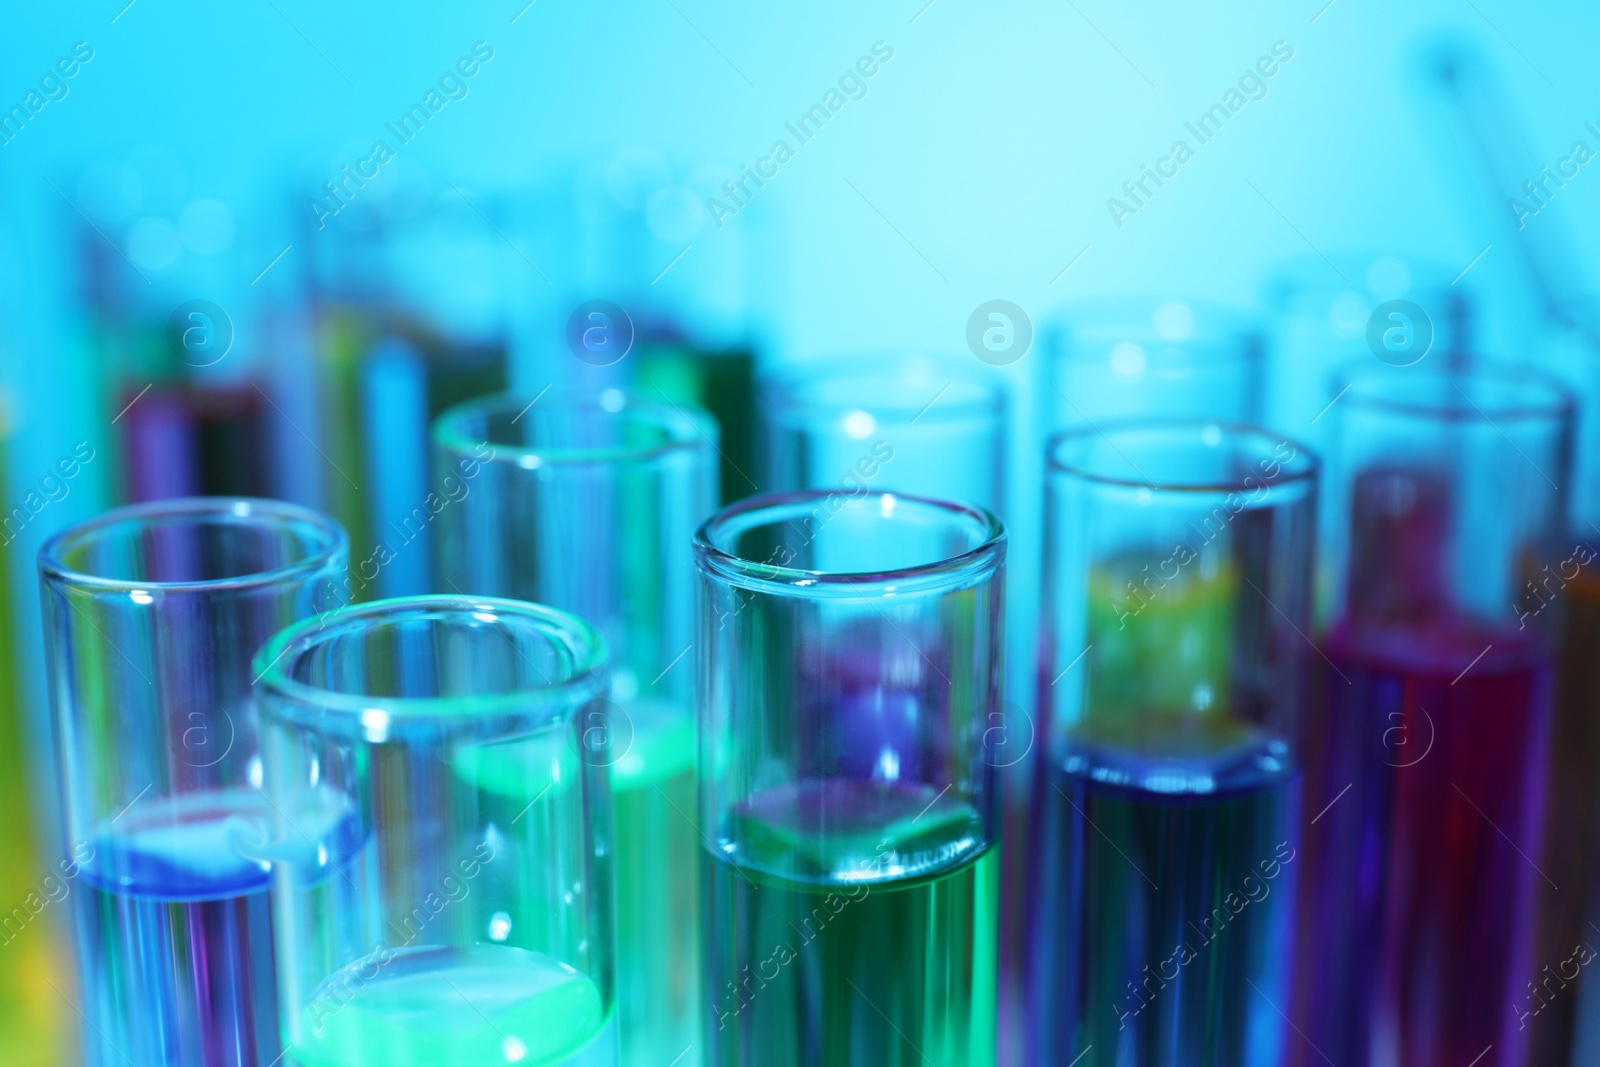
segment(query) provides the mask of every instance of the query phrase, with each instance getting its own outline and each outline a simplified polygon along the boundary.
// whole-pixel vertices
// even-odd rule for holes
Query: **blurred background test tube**
[[[1600,655],[1600,516],[1600,337],[1600,308],[1592,301],[1572,301],[1556,308],[1545,351],[1548,365],[1562,376],[1577,398],[1569,534],[1559,558],[1533,577],[1543,600],[1559,603],[1560,630],[1550,746],[1541,867],[1559,890],[1542,881],[1536,887],[1541,896],[1535,960],[1563,971],[1579,945],[1592,952],[1600,943],[1589,924],[1600,923],[1599,885],[1592,874],[1600,849]],[[1585,1043],[1591,1057],[1600,1037],[1600,984],[1588,968],[1580,968],[1575,988],[1549,1000],[1538,1010],[1531,1063],[1563,1067],[1574,1060],[1574,1047]]]
[[[1257,415],[1261,395],[1264,337],[1256,324],[1240,310],[1186,300],[1120,299],[1066,307],[1045,334],[1044,387],[1038,391],[1043,435],[1110,420],[1148,417],[1207,418],[1233,422],[1251,422]]]
[[[514,597],[553,605],[593,622],[612,646],[611,712],[593,726],[607,741],[615,810],[619,993],[624,1061],[632,1067],[655,1067],[693,1045],[680,1064],[698,1063],[697,1023],[704,1010],[696,970],[700,907],[696,859],[702,846],[694,821],[693,532],[717,507],[717,427],[702,410],[649,402],[611,388],[592,393],[556,389],[543,396],[503,394],[461,404],[440,416],[433,433],[438,490],[448,502],[438,519],[440,583],[447,592]]]
[[[614,1008],[609,789],[603,754],[585,745],[588,718],[602,706],[608,679],[605,640],[587,623],[544,606],[498,599],[436,596],[377,601],[298,624],[277,635],[256,657],[267,785],[273,813],[273,839],[260,847],[275,862],[273,907],[285,1046],[302,1067],[468,1067],[501,1062],[547,1067],[615,1067],[617,1060]]]
[[[1331,433],[1327,384],[1340,367],[1383,351],[1381,358],[1397,365],[1417,362],[1431,353],[1434,361],[1460,359],[1481,346],[1484,325],[1476,320],[1481,311],[1467,281],[1455,279],[1441,266],[1388,253],[1334,252],[1328,258],[1311,254],[1281,263],[1267,279],[1264,296],[1273,331],[1263,369],[1263,424],[1324,449]],[[1387,347],[1383,336],[1392,326],[1410,323],[1410,333],[1390,333]]]
[[[1125,420],[1154,418],[1214,420],[1219,423],[1251,423],[1260,409],[1264,340],[1260,327],[1240,310],[1181,299],[1126,299],[1070,307],[1046,333],[1043,381],[1037,391],[1039,434],[1031,451],[1029,484],[1032,488],[1016,510],[1030,509],[1033,519],[1016,524],[1035,537],[1042,526],[1037,511],[1048,495],[1048,443],[1057,433],[1102,427]],[[1021,691],[1034,692],[1038,653],[1031,643],[1020,658],[1025,666]],[[1029,545],[1032,574],[1036,574],[1046,546],[1036,540]],[[1029,606],[1028,633],[1033,634],[1041,606],[1036,599]]]
[[[503,233],[511,208],[506,194],[461,188],[413,160],[396,160],[395,178],[346,206],[321,229],[311,229],[309,213],[296,214],[306,228],[299,241],[308,250],[304,306],[307,351],[294,353],[299,379],[281,374],[278,403],[285,420],[304,430],[289,441],[299,447],[306,492],[346,525],[352,540],[352,583],[357,600],[434,592],[428,426],[447,407],[509,386],[512,325],[522,292],[545,289],[537,267]]]
[[[1563,497],[1570,464],[1572,404],[1562,389],[1530,369],[1487,366],[1387,368],[1369,361],[1335,381],[1325,540],[1332,586],[1320,647],[1326,658],[1308,753],[1298,975],[1292,1016],[1306,1037],[1292,1062],[1358,1064],[1472,1062],[1488,1067],[1524,1064],[1545,997],[1545,969],[1566,960],[1534,958],[1535,903],[1552,873],[1539,864],[1554,644],[1561,609],[1550,577],[1566,558]]]
[[[1003,506],[1006,397],[1001,386],[947,360],[913,353],[895,360],[864,359],[848,364],[794,367],[764,382],[760,392],[763,429],[763,492],[824,490],[857,497],[873,490],[888,490],[966,503],[1001,513]]]
[[[294,433],[272,412],[269,357],[282,353],[288,271],[257,274],[255,238],[266,211],[241,211],[192,184],[183,162],[166,152],[149,149],[97,160],[58,180],[74,197],[56,200],[62,230],[69,234],[76,302],[72,328],[92,367],[95,403],[109,429],[114,495],[127,503],[196,495],[289,496],[295,476],[276,455],[283,434]]]
[[[1001,707],[1005,533],[991,513],[970,506],[874,491],[858,496],[813,492],[753,498],[726,509],[702,527],[694,542],[702,589],[697,653],[700,678],[700,815],[710,841],[703,855],[706,907],[704,1042],[716,1067],[825,1067],[845,1063],[985,1065],[995,1062],[1000,809],[999,778],[989,728]]]
[[[535,392],[546,384],[591,389],[624,388],[647,400],[693,405],[709,411],[719,423],[722,498],[728,502],[756,492],[756,335],[772,294],[789,291],[772,276],[783,269],[784,258],[769,247],[771,224],[760,211],[707,241],[711,225],[704,204],[732,174],[721,164],[693,164],[642,146],[629,146],[602,162],[562,165],[530,182],[517,200],[514,241],[539,263],[559,264],[550,285],[534,285],[519,322],[514,387]],[[568,359],[557,343],[563,336],[575,359]]]
[[[39,560],[54,713],[70,855],[59,871],[71,882],[80,958],[86,1061],[94,1065],[155,1063],[202,1067],[267,1067],[280,1055],[267,863],[236,850],[236,839],[267,824],[249,658],[275,631],[330,604],[344,577],[347,540],[335,523],[295,505],[256,500],[205,497],[120,508],[55,536],[42,547]]]
[[[1269,1067],[1283,1062],[1287,1029],[1277,1011],[1287,1000],[1304,703],[1318,460],[1303,446],[1246,426],[1154,419],[1066,432],[1052,442],[1048,455],[1045,580],[1039,687],[1041,773],[1036,774],[1027,940],[1032,1062],[1066,1061],[1093,1048],[1117,1049],[1118,1062],[1153,1067],[1208,1063]]]

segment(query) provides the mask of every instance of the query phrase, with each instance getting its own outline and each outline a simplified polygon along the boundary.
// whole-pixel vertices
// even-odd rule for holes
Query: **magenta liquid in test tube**
[[[1473,366],[1459,371],[1372,366],[1337,381],[1326,529],[1330,617],[1318,640],[1326,661],[1309,750],[1296,991],[1290,1014],[1303,1034],[1291,1062],[1351,1065],[1476,1063],[1481,1067],[1519,1067],[1527,1062],[1530,1022],[1543,1002],[1535,985],[1544,972],[1531,947],[1538,888],[1548,877],[1539,864],[1557,616],[1531,590],[1543,564],[1561,559],[1573,405],[1563,390],[1528,370]]]

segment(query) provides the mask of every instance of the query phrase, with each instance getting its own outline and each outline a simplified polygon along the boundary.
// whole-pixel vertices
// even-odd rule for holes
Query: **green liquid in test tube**
[[[720,1063],[852,1063],[852,1049],[916,1048],[932,1062],[960,1065],[991,1063],[994,1048],[1000,851],[998,847],[948,863],[985,834],[981,818],[969,804],[939,796],[933,787],[898,788],[836,780],[805,790],[774,790],[751,798],[731,818],[728,833],[744,837],[744,859],[738,866],[704,854],[707,893],[721,919],[712,934],[709,990]],[[889,881],[881,880],[881,867],[904,860],[907,869]]]
[[[514,1063],[538,1067],[575,1067],[606,1064],[605,1059],[587,1059],[584,1050],[605,1022],[601,994],[594,982],[569,966],[538,953],[507,946],[481,945],[464,949],[434,948],[405,950],[383,967],[381,980],[369,984],[348,1005],[306,1022],[305,1031],[312,1036],[295,1049],[300,1061],[310,1067],[475,1067],[482,1064]],[[350,966],[369,974],[373,964],[357,963]]]

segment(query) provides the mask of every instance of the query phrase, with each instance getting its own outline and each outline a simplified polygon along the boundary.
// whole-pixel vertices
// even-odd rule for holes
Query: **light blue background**
[[[971,309],[996,296],[1020,303],[1040,325],[1062,301],[1135,292],[1256,303],[1266,271],[1283,258],[1347,248],[1387,249],[1463,269],[1488,245],[1469,278],[1496,300],[1496,346],[1510,354],[1530,340],[1504,214],[1490,216],[1440,116],[1422,107],[1407,61],[1425,36],[1452,28],[1476,40],[1501,76],[1536,162],[1555,162],[1600,114],[1600,12],[1588,4],[1469,0],[1392,5],[1363,0],[1219,4],[987,3],[953,0],[756,6],[713,0],[638,0],[628,3],[319,4],[304,0],[9,5],[0,18],[0,107],[10,108],[79,39],[92,43],[96,58],[0,154],[0,370],[6,401],[6,494],[19,495],[79,439],[106,439],[74,310],[67,207],[47,178],[72,197],[85,164],[157,148],[180,161],[186,195],[226,201],[239,223],[236,288],[296,237],[284,207],[359,155],[475,41],[488,41],[496,56],[404,152],[475,196],[531,186],[552,172],[642,146],[689,166],[752,163],[877,40],[888,42],[895,56],[724,230],[703,225],[680,267],[683,293],[739,250],[749,284],[740,312],[759,325],[774,359],[912,346],[960,353]],[[1248,105],[1136,216],[1115,227],[1105,205],[1256,61],[1281,39],[1295,54]],[[97,465],[3,552],[16,584],[27,663],[39,663],[33,557],[41,536],[102,507],[111,470]],[[1596,268],[1589,241],[1600,214],[1600,167],[1587,167],[1534,222],[1573,243],[1581,280]],[[539,263],[555,292],[581,292],[589,275],[558,257]],[[514,262],[504,283],[539,292],[546,283]],[[29,670],[30,705],[42,708],[39,671]],[[1006,373],[1025,390],[1031,357]],[[275,270],[293,271],[298,248]]]

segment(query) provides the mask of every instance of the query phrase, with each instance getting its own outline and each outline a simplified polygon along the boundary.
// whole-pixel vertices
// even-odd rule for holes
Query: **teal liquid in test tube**
[[[598,632],[570,615],[523,601],[437,596],[383,600],[309,619],[278,634],[256,657],[265,777],[274,828],[257,853],[273,861],[273,913],[286,1061],[304,1067],[617,1067],[613,978],[610,801],[606,770],[586,758],[584,724],[606,693],[606,647]]]
[[[718,459],[716,423],[697,408],[646,401],[616,389],[602,391],[495,396],[468,402],[441,414],[433,429],[436,489],[446,503],[437,521],[441,586],[446,592],[513,597],[547,603],[592,622],[605,636],[614,656],[609,701],[584,723],[585,760],[609,768],[614,807],[618,988],[623,1063],[630,1067],[692,1066],[701,1062],[697,1026],[704,1008],[698,974],[700,895],[697,860],[703,846],[695,811],[693,530],[716,508]],[[538,785],[508,774],[492,786],[526,802]]]

